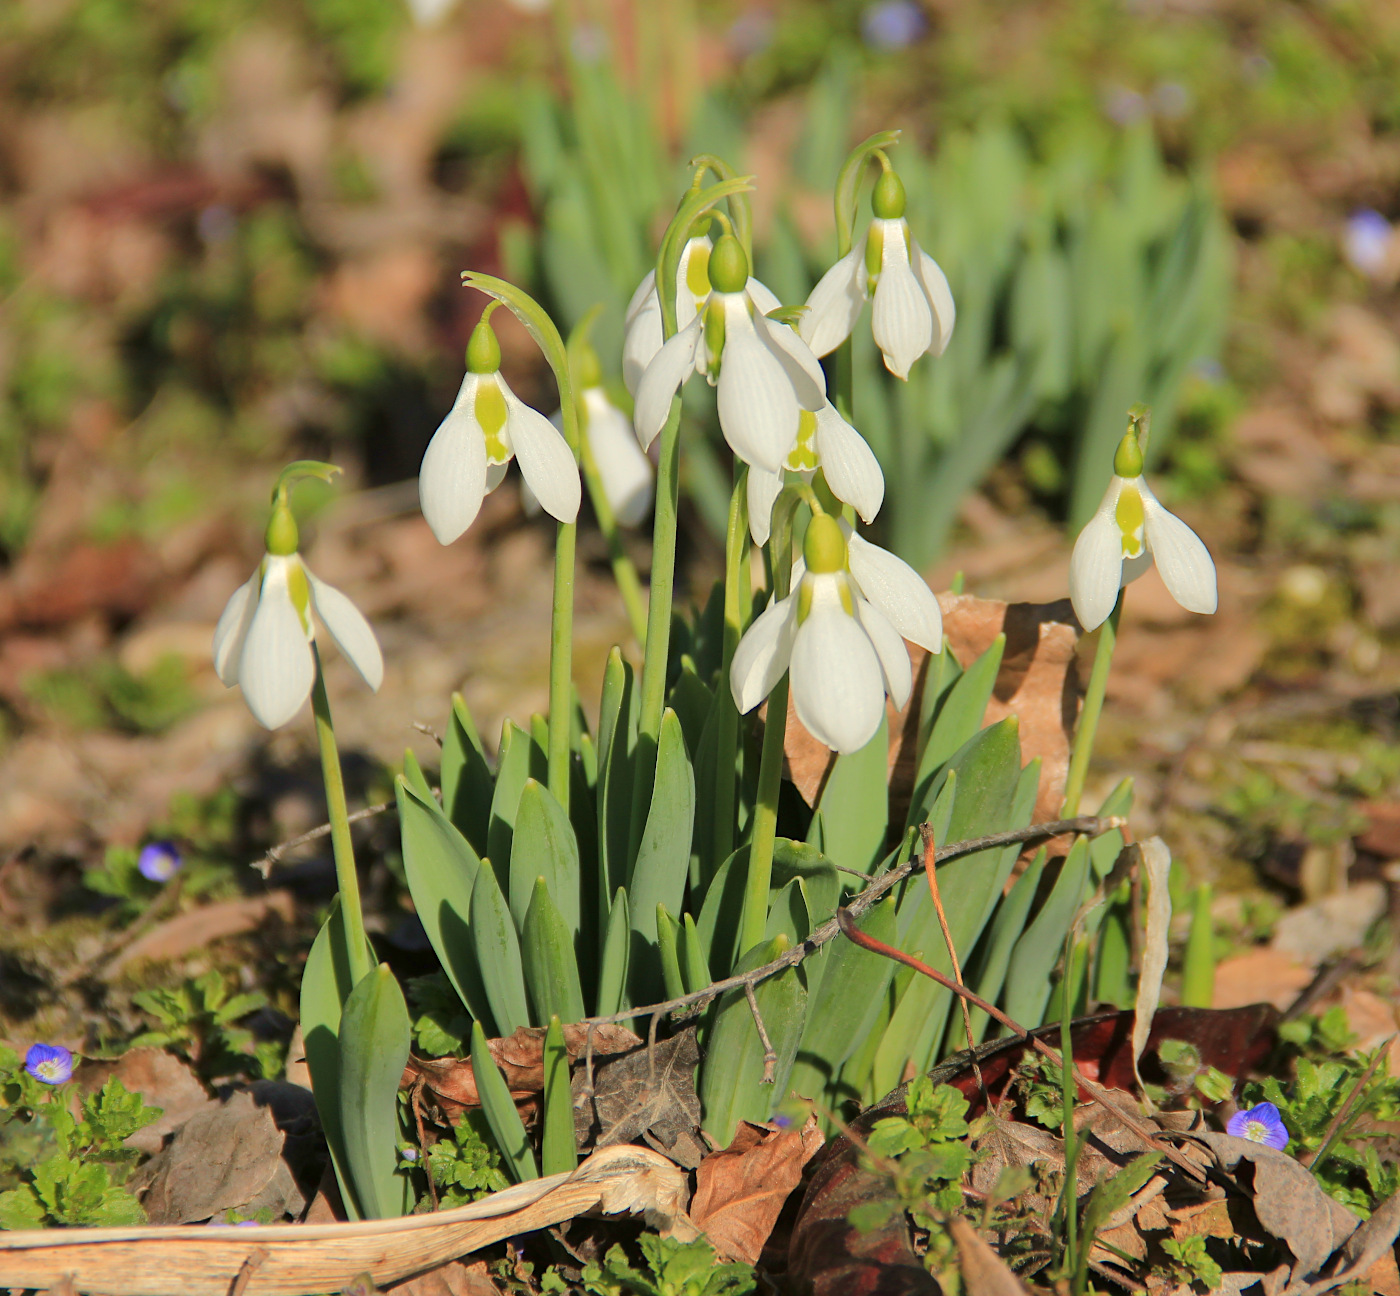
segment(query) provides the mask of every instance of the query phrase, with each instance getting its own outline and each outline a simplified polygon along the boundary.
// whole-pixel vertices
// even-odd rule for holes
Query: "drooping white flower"
[[[809,482],[819,468],[836,499],[851,505],[867,524],[877,515],[883,501],[884,479],[879,463],[866,441],[827,400],[818,410],[800,410],[796,440],[783,465],[786,471],[797,473]],[[765,544],[769,537],[772,508],[785,483],[783,474],[751,466],[747,482],[748,517],[752,539],[757,545]]]
[[[885,170],[876,184],[873,200],[874,216],[865,239],[831,267],[813,289],[797,328],[817,356],[827,355],[850,336],[866,299],[873,296],[872,332],[889,371],[905,380],[912,365],[922,353],[942,354],[952,335],[957,311],[945,276],[935,261],[917,245],[904,218],[905,187],[893,170]]]
[[[909,700],[913,676],[903,637],[935,653],[942,648],[941,614],[934,594],[914,570],[893,555],[860,539],[829,515],[816,514],[807,528],[802,559],[793,567],[794,591],[761,614],[741,639],[733,659],[730,684],[735,703],[741,714],[755,709],[789,670],[792,701],[801,722],[821,742],[842,754],[860,749],[874,736],[884,712],[886,694],[900,708]]]
[[[630,394],[635,395],[643,373],[664,343],[661,303],[656,288],[656,272],[653,268],[644,277],[630,300],[625,313],[622,366],[624,382]],[[707,235],[688,239],[681,251],[676,277],[676,310],[678,332],[693,320],[711,291],[708,269],[712,243]]]
[[[581,493],[577,464],[561,433],[541,414],[518,400],[499,372],[500,348],[489,322],[484,318],[474,331],[467,350],[467,371],[453,406],[436,431],[423,458],[419,481],[421,510],[438,541],[448,545],[472,524],[486,495],[500,484],[509,461],[515,457],[525,478],[544,510],[562,523],[576,520]]]
[[[737,239],[727,233],[718,240],[708,263],[712,289],[692,320],[665,343],[647,366],[637,387],[634,423],[640,443],[648,448],[665,423],[674,394],[691,373],[702,372],[717,389],[718,420],[727,443],[739,458],[777,474],[797,438],[799,413],[820,408],[825,398],[825,379],[815,355],[789,326],[767,318],[765,311],[779,306],[771,292],[749,277],[747,257]]]
[[[654,472],[650,461],[639,447],[629,417],[614,404],[603,385],[582,387],[579,394],[584,406],[582,423],[608,504],[619,524],[631,527],[640,526],[649,512],[654,492]],[[522,503],[528,515],[537,512],[540,506],[526,480],[521,481]],[[562,412],[556,412],[550,420],[557,427],[562,427]]]
[[[1072,553],[1069,576],[1070,595],[1076,615],[1086,632],[1101,625],[1114,609],[1120,589],[1144,573],[1155,560],[1169,593],[1184,609],[1203,614],[1215,613],[1218,598],[1215,567],[1206,546],[1194,532],[1160,503],[1142,476],[1143,459],[1135,430],[1129,430],[1118,447],[1114,462],[1115,474],[1096,513],[1080,533]]]
[[[216,673],[226,686],[240,685],[251,713],[265,728],[276,729],[290,721],[306,702],[315,679],[313,612],[339,648],[372,690],[377,691],[383,679],[383,657],[369,622],[345,594],[316,577],[298,555],[296,526],[284,502],[276,505],[267,533],[268,552],[250,579],[232,594],[213,634],[213,654]]]

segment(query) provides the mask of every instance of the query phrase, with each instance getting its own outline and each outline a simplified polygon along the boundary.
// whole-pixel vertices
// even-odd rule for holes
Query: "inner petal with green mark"
[[[869,279],[869,290],[873,292],[882,267],[884,236],[884,222],[878,219],[871,222],[867,235],[864,255],[865,265]]]
[[[685,272],[685,284],[688,291],[696,298],[697,304],[709,294],[711,287],[708,270],[711,248],[705,241],[698,241],[692,245]]]
[[[313,638],[313,630],[310,612],[311,599],[309,582],[299,561],[293,561],[288,566],[287,574],[288,590],[292,603],[298,614],[308,638]]]
[[[1115,509],[1115,518],[1122,534],[1122,546],[1125,557],[1138,557],[1143,553],[1144,543],[1145,510],[1140,492],[1134,484],[1124,484]]]
[[[724,302],[719,294],[711,296],[705,308],[703,330],[707,361],[707,371],[712,383],[718,377],[726,335],[726,323]]]
[[[796,441],[783,464],[787,469],[797,472],[812,472],[821,465],[815,446],[817,423],[815,412],[804,410],[800,410]]]
[[[485,376],[478,384],[475,400],[474,413],[484,435],[488,462],[495,464],[505,464],[513,455],[513,450],[506,427],[508,411],[504,395],[493,376]]]

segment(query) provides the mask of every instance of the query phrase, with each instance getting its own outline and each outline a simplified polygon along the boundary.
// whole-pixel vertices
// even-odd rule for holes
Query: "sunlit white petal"
[[[942,631],[941,614],[937,600],[927,583],[913,568],[893,554],[863,539],[852,532],[848,534],[848,561],[851,573],[862,594],[889,622],[902,637],[935,653],[942,650]]]
[[[239,664],[249,628],[256,610],[258,593],[262,578],[262,570],[260,566],[247,581],[235,591],[228,601],[216,627],[213,643],[213,655],[216,674],[225,685],[231,687],[238,682]]]
[[[625,329],[622,358],[623,379],[628,391],[635,396],[638,385],[647,366],[661,348],[663,341],[662,313],[659,298],[655,291],[655,273],[654,268],[645,276],[628,305],[625,318]]]
[[[381,651],[375,635],[367,619],[344,593],[316,577],[303,564],[303,569],[309,583],[315,611],[340,650],[373,691],[378,691],[383,679],[384,665]]]
[[[746,282],[744,290],[753,302],[759,313],[766,316],[772,311],[780,309],[782,304],[778,297],[765,285],[755,278],[749,277]]]
[[[783,488],[784,478],[782,474],[770,472],[757,466],[750,466],[747,479],[747,508],[750,533],[754,543],[760,545],[766,544],[770,536],[772,508]]]
[[[314,667],[307,631],[292,601],[288,582],[289,559],[269,556],[258,605],[247,634],[239,670],[239,683],[250,711],[265,728],[275,729],[291,720],[308,698],[314,678]]]
[[[880,275],[873,296],[872,333],[883,354],[887,369],[901,379],[906,379],[910,368],[916,359],[930,348],[933,337],[933,314],[929,300],[910,266],[907,225],[903,220],[885,222]]]
[[[1114,476],[1099,508],[1080,533],[1072,553],[1068,580],[1070,595],[1076,616],[1085,632],[1092,631],[1106,620],[1116,603],[1123,579],[1123,536],[1115,514],[1124,479]]]
[[[946,276],[933,258],[923,251],[911,237],[911,265],[933,312],[934,326],[932,340],[928,349],[933,355],[941,355],[950,341],[956,321],[956,307]]]
[[[731,667],[730,686],[735,705],[741,714],[749,712],[767,697],[788,668],[796,625],[796,596],[790,595],[767,609],[752,623],[737,646]]]
[[[863,263],[864,244],[860,243],[826,272],[810,293],[797,327],[800,335],[816,355],[824,356],[841,344],[852,332],[865,300],[865,293],[858,272]]]
[[[799,402],[803,408],[814,410],[825,400],[826,387],[825,376],[819,360],[811,349],[789,325],[760,316],[754,320],[756,330],[782,364]]]
[[[419,476],[420,506],[430,528],[440,543],[449,544],[464,533],[475,518],[487,489],[487,469],[484,433],[475,415],[475,405],[479,375],[467,373],[453,407],[437,429],[425,453]]]
[[[897,709],[905,705],[912,690],[912,669],[907,648],[901,635],[875,607],[864,599],[857,599],[855,605],[859,621],[870,638],[879,660],[883,675],[884,687]]]
[[[742,460],[774,472],[781,471],[785,458],[795,439],[799,413],[798,401],[786,369],[756,329],[742,294],[725,294],[724,299],[726,329],[717,396],[719,422],[727,443]]]
[[[862,626],[840,606],[816,593],[811,611],[794,636],[790,667],[791,694],[799,719],[814,737],[837,752],[848,753],[861,749],[874,735],[883,716],[885,694],[882,669],[873,644]],[[835,578],[815,577],[818,587]]]
[[[817,424],[816,443],[817,452],[826,481],[838,499],[853,506],[864,522],[869,523],[878,513],[883,501],[885,482],[877,459],[867,443],[830,403],[825,403],[816,413]]]
[[[697,314],[694,320],[666,342],[648,365],[637,386],[634,416],[634,428],[643,448],[649,448],[665,423],[670,411],[671,401],[677,390],[695,369],[696,359],[702,339],[703,314]]]
[[[587,436],[607,500],[619,522],[627,526],[636,526],[644,519],[651,505],[653,489],[651,464],[638,445],[630,419],[611,402],[603,389],[594,387],[583,390],[583,399],[587,414]]]
[[[1190,527],[1162,506],[1145,482],[1139,478],[1139,488],[1144,504],[1146,545],[1161,574],[1164,583],[1176,602],[1189,611],[1204,614],[1215,613],[1218,602],[1215,566],[1205,545]]]
[[[562,435],[545,416],[521,402],[502,381],[501,386],[508,410],[507,425],[516,460],[542,508],[557,520],[568,523],[576,521],[581,492],[577,463]]]

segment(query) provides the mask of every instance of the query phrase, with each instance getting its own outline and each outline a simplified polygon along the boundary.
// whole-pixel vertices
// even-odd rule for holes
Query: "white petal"
[[[459,537],[475,519],[486,491],[486,451],[484,434],[475,414],[475,401],[479,375],[469,373],[465,377],[453,407],[436,431],[425,453],[419,476],[420,505],[425,518],[439,543],[447,544]]]
[[[520,401],[502,380],[500,384],[507,406],[507,429],[518,465],[544,510],[559,521],[570,523],[576,521],[581,494],[578,466],[563,436],[542,414]]]
[[[507,475],[509,464],[504,462],[499,464],[488,464],[486,472],[486,493],[489,494],[495,491],[502,483]]]
[[[702,339],[703,314],[697,314],[694,320],[665,343],[647,366],[637,386],[634,416],[634,425],[637,437],[644,449],[649,448],[669,416],[671,401],[677,390],[695,369],[696,358]]]
[[[825,399],[826,387],[825,376],[818,358],[791,326],[763,317],[753,320],[756,330],[784,366],[799,402],[804,408],[816,410]]]
[[[303,569],[310,585],[315,610],[339,649],[373,691],[377,692],[382,682],[384,669],[382,654],[373,630],[364,615],[344,593],[316,577],[303,564]]]
[[[766,544],[770,536],[772,508],[784,486],[784,476],[780,473],[773,473],[756,466],[750,466],[747,481],[747,507],[750,532],[754,543],[760,545]]]
[[[1099,509],[1082,530],[1072,552],[1068,581],[1070,594],[1076,616],[1085,632],[1092,631],[1106,620],[1115,605],[1124,575],[1123,540],[1122,531],[1115,517],[1116,506],[1123,487],[1123,479],[1114,476]]]
[[[878,461],[868,444],[852,426],[843,419],[835,407],[828,402],[816,411],[817,429],[815,438],[818,457],[828,484],[838,499],[853,506],[864,522],[869,523],[878,513],[883,501],[885,483]]]
[[[937,599],[925,580],[910,566],[893,554],[865,540],[852,532],[848,537],[848,559],[850,570],[863,595],[903,637],[935,654],[943,649],[941,614]]]
[[[721,429],[729,445],[742,460],[778,473],[795,440],[799,414],[798,401],[786,369],[756,331],[741,294],[731,294],[725,304],[726,333],[718,384],[718,412]]]
[[[653,489],[651,464],[638,445],[630,420],[611,402],[602,388],[588,388],[582,393],[587,413],[587,436],[606,497],[618,521],[627,526],[637,526],[645,517],[651,505]]]
[[[854,249],[829,268],[810,293],[797,327],[799,333],[816,355],[823,356],[835,349],[851,334],[864,303],[865,296],[858,272],[862,264],[865,243],[862,239]]]
[[[647,366],[661,348],[663,340],[662,316],[660,302],[655,290],[655,271],[651,270],[634,293],[626,311],[622,363],[623,378],[628,391],[635,396],[638,385]]]
[[[932,309],[935,324],[932,341],[928,349],[932,355],[941,355],[951,339],[956,319],[956,307],[946,276],[933,258],[921,249],[911,237],[911,261],[914,272]]]
[[[247,581],[235,591],[228,601],[216,627],[213,642],[213,656],[216,673],[225,685],[231,687],[238,683],[238,664],[257,604],[257,595],[262,579],[261,565]]]
[[[707,235],[690,239],[683,245],[677,268],[677,291],[676,302],[677,330],[683,329],[694,317],[710,292],[708,274],[704,281],[705,289],[698,300],[688,283],[690,263],[695,250],[701,246],[708,252],[714,247]]]
[[[239,668],[239,682],[251,713],[265,728],[276,729],[291,720],[305,703],[314,679],[313,658],[305,627],[292,601],[287,582],[288,560],[270,557],[255,615],[247,635]]]
[[[793,643],[790,670],[791,692],[798,717],[816,739],[839,753],[859,751],[874,735],[884,714],[885,690],[880,662],[868,635],[856,620],[837,605],[815,606],[799,628]]]
[[[933,315],[929,300],[910,266],[907,224],[902,220],[885,222],[881,269],[873,300],[872,331],[876,342],[884,354],[886,368],[901,379],[907,379],[908,371],[916,359],[930,348],[933,338]]]
[[[903,639],[890,623],[874,606],[864,599],[858,599],[855,604],[860,622],[870,638],[881,665],[885,689],[897,709],[902,708],[908,700],[912,690],[912,669],[908,652]]]
[[[1210,614],[1216,611],[1218,602],[1216,572],[1213,561],[1205,545],[1190,527],[1161,505],[1144,481],[1140,479],[1139,486],[1145,510],[1145,542],[1171,595],[1184,608],[1195,613]]]
[[[796,625],[796,597],[790,595],[767,609],[752,623],[737,646],[731,666],[731,694],[741,715],[752,710],[769,695],[788,668]]]
[[[744,290],[755,305],[759,313],[766,316],[772,311],[781,309],[782,303],[779,299],[766,285],[751,276],[746,282]]]

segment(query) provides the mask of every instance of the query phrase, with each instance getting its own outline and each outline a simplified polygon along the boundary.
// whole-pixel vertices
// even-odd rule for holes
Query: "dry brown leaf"
[[[483,1261],[466,1264],[460,1261],[452,1261],[386,1289],[386,1296],[500,1296],[501,1289],[490,1276],[487,1264]]]
[[[1389,860],[1400,859],[1400,802],[1367,802],[1355,807],[1366,817],[1367,827],[1356,840],[1357,847]],[[1388,574],[1392,588],[1399,586],[1392,569]]]
[[[689,1215],[724,1259],[756,1263],[787,1199],[800,1182],[803,1168],[824,1142],[811,1115],[802,1129],[779,1130],[775,1127],[742,1122],[729,1146],[704,1158],[696,1172],[697,1186]]]
[[[1266,1001],[1279,1009],[1286,1008],[1312,980],[1311,970],[1280,951],[1268,948],[1258,948],[1222,961],[1216,968],[1213,1001],[1213,1007],[1220,1009],[1240,1007]]]
[[[285,922],[291,922],[295,914],[295,903],[289,891],[278,889],[268,893],[206,905],[187,911],[157,925],[124,949],[107,967],[106,974],[113,975],[140,962],[150,960],[175,960],[194,950],[201,949],[216,941],[252,930],[274,914]]]
[[[218,1106],[189,1066],[171,1053],[159,1048],[144,1047],[131,1050],[115,1061],[95,1061],[82,1064],[77,1078],[84,1093],[96,1092],[113,1076],[130,1092],[140,1094],[147,1105],[162,1108],[162,1114],[158,1120],[131,1135],[125,1142],[126,1146],[140,1152],[153,1153],[159,1151],[166,1137],[184,1124],[195,1114]]]
[[[954,1214],[948,1221],[948,1229],[957,1248],[962,1278],[969,1296],[1025,1296],[1028,1290],[1000,1257],[963,1216]]]

